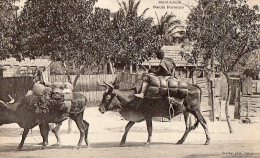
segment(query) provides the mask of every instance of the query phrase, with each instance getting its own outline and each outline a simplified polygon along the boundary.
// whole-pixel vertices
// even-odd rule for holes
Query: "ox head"
[[[9,95],[7,96],[11,99],[10,100],[9,102],[5,102],[1,100],[0,101],[0,110],[2,108],[6,109],[9,103],[10,104],[11,104],[15,102],[13,98]]]
[[[102,114],[106,112],[107,111],[122,109],[122,106],[121,106],[119,101],[116,96],[117,96],[117,95],[114,89],[115,89],[113,85],[108,83],[104,82],[104,84],[99,84],[100,86],[104,86],[106,89],[103,95],[101,103],[99,105],[99,110]]]
[[[9,102],[5,102],[1,100],[0,101],[0,126],[4,124],[15,123],[16,121],[16,107],[18,106],[13,106],[17,103],[14,103],[14,99],[10,96],[8,95],[11,100]]]

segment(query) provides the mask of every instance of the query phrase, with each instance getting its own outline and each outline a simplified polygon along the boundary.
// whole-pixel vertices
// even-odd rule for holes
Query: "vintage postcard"
[[[0,158],[48,158],[55,157],[70,158],[74,157],[139,158],[177,157],[184,158],[260,158],[260,5],[260,0],[0,0]]]

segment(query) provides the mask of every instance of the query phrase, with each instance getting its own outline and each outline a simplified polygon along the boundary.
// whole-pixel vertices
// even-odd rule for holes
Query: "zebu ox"
[[[45,148],[48,143],[48,139],[49,127],[48,123],[60,123],[68,118],[68,117],[74,120],[80,132],[80,138],[78,144],[78,149],[81,145],[84,138],[86,144],[88,145],[88,139],[87,141],[89,124],[83,118],[84,110],[86,106],[87,100],[82,94],[78,93],[73,93],[72,101],[70,111],[65,113],[58,111],[53,111],[45,115],[41,115],[37,114],[28,108],[32,104],[36,102],[37,98],[33,97],[33,95],[24,97],[20,102],[12,103],[7,103],[3,101],[0,101],[0,126],[4,124],[17,123],[20,127],[24,129],[22,136],[22,140],[17,148],[19,150],[23,149],[22,148],[30,128],[31,129],[39,124],[41,135],[43,139],[43,143],[42,148]]]
[[[104,92],[102,100],[99,106],[99,110],[102,114],[108,111],[118,110],[121,115],[125,120],[129,121],[125,128],[125,131],[120,143],[120,145],[124,145],[126,141],[127,134],[131,127],[137,122],[141,122],[145,120],[146,122],[148,134],[148,139],[144,146],[149,146],[151,141],[152,133],[152,117],[159,117],[163,116],[165,117],[169,117],[169,102],[167,97],[163,98],[155,99],[147,98],[141,99],[133,96],[136,92],[136,90],[123,90],[125,91],[115,89],[112,84],[104,83],[106,84],[101,86],[107,86],[107,90]],[[210,138],[206,122],[200,111],[200,102],[201,92],[200,88],[194,85],[189,85],[188,92],[184,100],[184,108],[183,112],[185,120],[186,128],[185,132],[181,139],[176,144],[182,144],[185,140],[187,136],[190,131],[195,129],[198,125],[200,123],[204,129],[206,136],[206,140],[205,145],[210,144]],[[195,116],[197,120],[193,126],[189,127],[188,124],[188,119],[189,113]],[[172,115],[176,116],[179,114],[174,114]]]

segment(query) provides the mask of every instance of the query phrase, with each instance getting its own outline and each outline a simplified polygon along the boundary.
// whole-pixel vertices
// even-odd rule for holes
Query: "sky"
[[[196,0],[141,0],[141,2],[139,8],[140,13],[147,8],[149,8],[145,15],[147,17],[152,17],[156,19],[156,12],[159,17],[166,13],[166,12],[175,14],[179,20],[180,19],[185,20],[187,17],[190,11],[190,9],[184,5],[196,5]],[[127,0],[100,0],[96,3],[96,7],[107,8],[111,10],[111,12],[115,12],[119,9],[119,5],[116,1],[129,1]],[[251,6],[256,5],[260,5],[260,0],[247,0],[247,3]],[[20,2],[17,2],[17,6],[19,6],[22,10],[23,5],[26,0],[20,0]],[[138,0],[136,0],[137,3]]]

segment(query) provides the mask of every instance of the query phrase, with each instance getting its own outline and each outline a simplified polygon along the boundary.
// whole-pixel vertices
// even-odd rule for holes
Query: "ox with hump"
[[[144,146],[149,146],[151,142],[152,132],[152,117],[164,117],[169,118],[169,101],[167,97],[155,98],[147,98],[141,99],[134,96],[136,89],[126,90],[121,90],[115,89],[113,85],[105,82],[100,86],[104,86],[107,88],[103,95],[102,101],[99,106],[99,112],[104,113],[107,111],[112,111],[117,110],[125,120],[129,121],[125,128],[125,131],[120,143],[121,146],[125,144],[126,139],[128,132],[133,125],[137,122],[141,122],[145,120],[147,125],[148,137],[147,141]],[[195,129],[198,125],[200,123],[204,129],[206,136],[206,140],[205,145],[210,144],[210,138],[206,122],[204,118],[201,113],[200,108],[201,90],[198,86],[194,85],[188,85],[188,92],[184,99],[183,105],[183,109],[182,111],[184,115],[186,127],[184,134],[181,139],[176,144],[182,144],[185,140],[187,136],[190,131]],[[195,116],[196,120],[195,124],[192,126],[188,126],[188,121],[189,113]],[[173,117],[181,113],[173,113]]]
[[[10,102],[5,102],[0,100],[0,126],[4,124],[17,123],[20,127],[24,129],[21,141],[17,149],[20,150],[22,149],[24,142],[30,129],[31,129],[39,124],[41,135],[43,139],[43,148],[45,148],[48,143],[48,139],[49,127],[48,123],[60,123],[68,118],[74,120],[80,132],[80,137],[77,148],[81,146],[83,139],[88,146],[88,139],[87,141],[89,124],[83,118],[84,110],[86,106],[87,100],[82,94],[74,92],[71,102],[71,110],[65,113],[61,113],[58,111],[54,111],[45,115],[41,116],[32,111],[28,108],[29,104],[33,104],[32,96],[26,96],[20,101],[14,103],[14,99]],[[78,109],[77,111],[73,111],[73,109]]]

